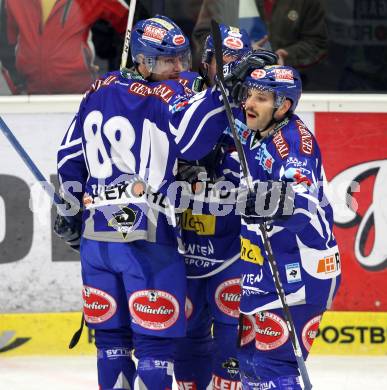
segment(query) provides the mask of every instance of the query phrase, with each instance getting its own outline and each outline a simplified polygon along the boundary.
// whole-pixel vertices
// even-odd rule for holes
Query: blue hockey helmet
[[[221,34],[223,55],[231,55],[239,58],[247,51],[251,50],[251,44],[250,39],[246,30],[231,26],[220,24],[219,26]],[[212,35],[208,35],[205,42],[202,57],[202,63],[210,63],[215,50],[214,47],[214,43]]]
[[[183,64],[184,70],[188,70],[191,65],[191,54],[189,41],[182,30],[168,17],[160,15],[156,15],[155,17],[137,22],[132,31],[131,38],[131,54],[133,63],[137,64],[140,63],[138,55],[143,55],[146,60],[146,64],[151,73],[158,57],[180,57]]]
[[[272,65],[262,68],[256,69],[251,72],[249,76],[247,76],[244,82],[244,88],[246,93],[249,88],[254,88],[259,90],[273,92],[275,101],[274,105],[276,109],[282,104],[285,99],[289,99],[292,103],[289,111],[294,112],[301,96],[302,88],[302,84],[300,75],[297,70],[288,66]]]

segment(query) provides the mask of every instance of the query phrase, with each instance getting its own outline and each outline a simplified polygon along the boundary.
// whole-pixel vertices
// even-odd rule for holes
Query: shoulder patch
[[[146,97],[152,95],[158,97],[163,102],[168,104],[175,92],[173,89],[166,84],[159,84],[154,87],[150,87],[143,83],[137,82],[133,82],[129,87],[128,92],[139,96]]]
[[[273,138],[273,142],[276,148],[277,153],[278,153],[281,158],[281,159],[285,159],[289,154],[290,149],[288,144],[282,134],[281,130],[279,130],[275,135]]]
[[[297,129],[299,133],[300,137],[300,152],[304,154],[309,156],[312,155],[314,148],[313,139],[312,135],[305,125],[302,121],[298,119],[296,122]]]

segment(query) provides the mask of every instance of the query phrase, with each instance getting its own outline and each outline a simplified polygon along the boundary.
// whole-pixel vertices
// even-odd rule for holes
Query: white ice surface
[[[89,356],[68,358],[60,357],[0,357],[0,390],[6,390],[85,390],[97,390],[97,377],[94,357]],[[387,390],[387,357],[375,357],[311,356],[307,364],[314,390]]]

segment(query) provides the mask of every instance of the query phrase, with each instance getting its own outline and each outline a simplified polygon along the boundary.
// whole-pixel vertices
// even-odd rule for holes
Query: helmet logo
[[[224,46],[230,49],[235,50],[239,50],[243,48],[243,43],[241,39],[236,37],[230,36],[229,36],[225,38],[223,42]]]
[[[265,77],[266,75],[266,71],[262,69],[256,69],[251,73],[251,77],[254,79],[258,79],[257,80]]]
[[[182,35],[175,35],[173,38],[173,43],[177,46],[181,45],[185,43],[185,37]]]
[[[280,82],[282,82],[294,84],[294,79],[292,70],[288,69],[275,68],[274,71],[275,81]]]
[[[161,43],[164,37],[167,33],[165,29],[150,25],[146,25],[144,29],[144,32],[142,36],[143,39],[157,43]]]

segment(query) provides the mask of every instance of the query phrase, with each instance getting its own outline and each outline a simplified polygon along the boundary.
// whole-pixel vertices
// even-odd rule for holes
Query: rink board
[[[85,327],[79,344],[72,350],[68,350],[68,344],[73,334],[79,327],[81,313],[75,313],[0,314],[0,356],[45,355],[61,355],[70,356],[94,353],[93,334]],[[319,334],[312,349],[312,354],[339,355],[387,355],[387,313],[355,312],[327,312],[324,317]]]

